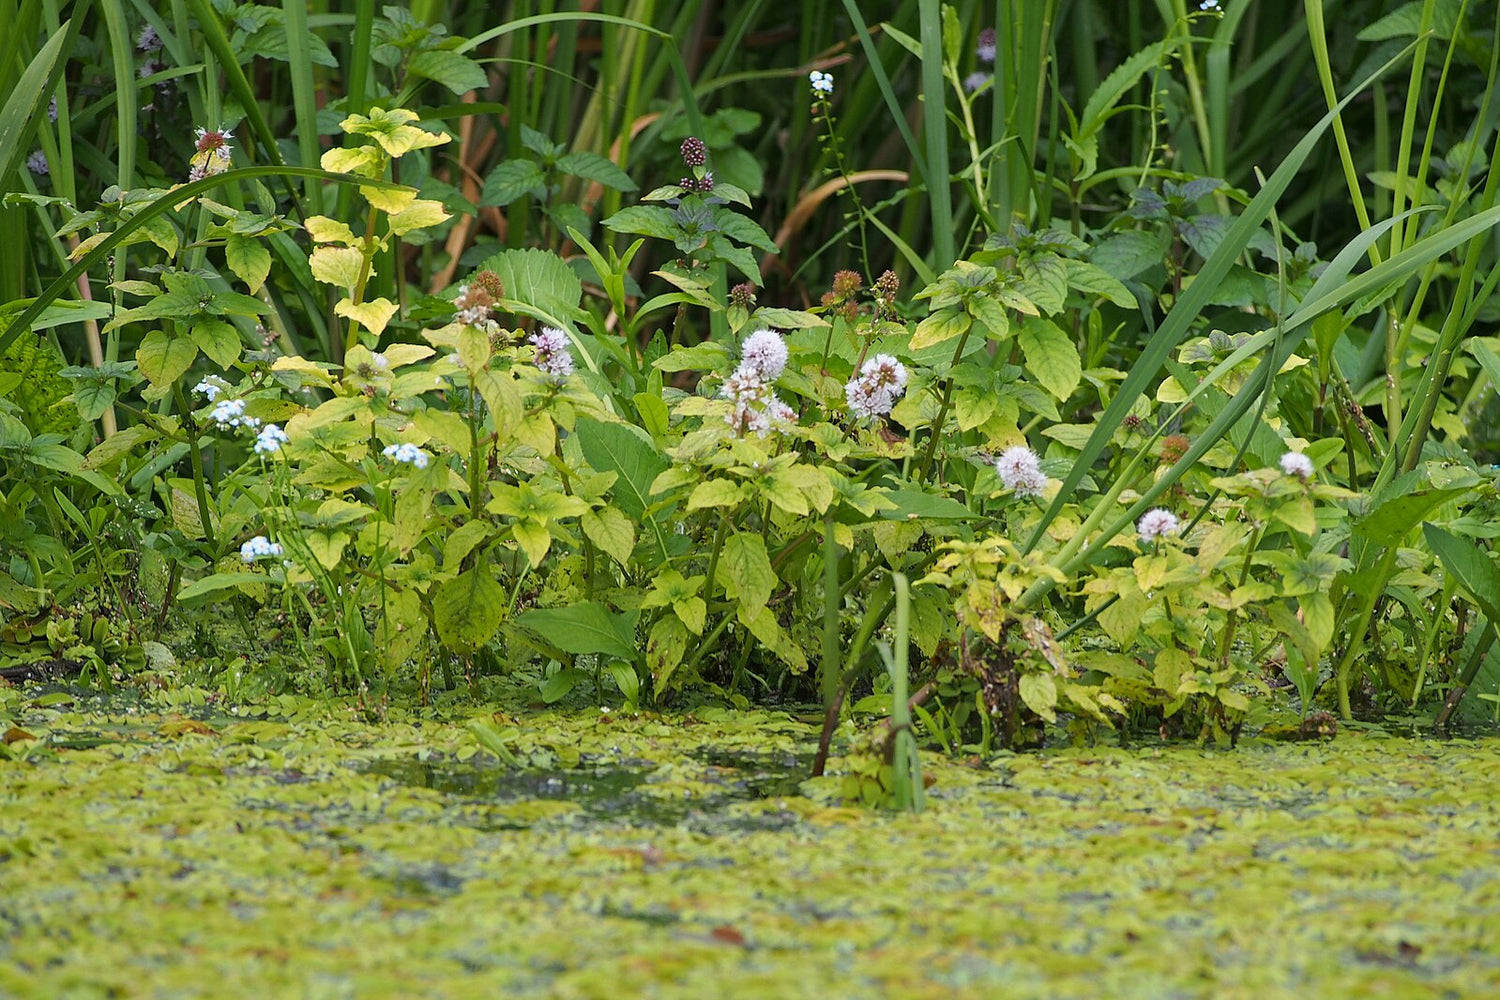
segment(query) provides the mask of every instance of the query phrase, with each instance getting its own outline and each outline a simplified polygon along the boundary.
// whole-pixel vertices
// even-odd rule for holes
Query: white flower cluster
[[[1312,462],[1304,453],[1289,451],[1282,456],[1279,462],[1282,472],[1287,475],[1293,475],[1305,481],[1311,478],[1315,472]]]
[[[411,465],[418,469],[425,469],[430,461],[430,456],[415,444],[407,443],[387,445],[382,451],[383,455],[392,459],[398,463]]]
[[[40,176],[49,174],[49,165],[45,155],[40,148],[30,153],[25,160],[26,167],[32,174]]]
[[[214,422],[221,430],[242,427],[252,429],[260,426],[260,419],[245,415],[246,402],[242,399],[224,399],[217,402],[209,413],[208,418]]]
[[[829,73],[813,70],[809,75],[809,80],[814,91],[815,97],[832,94],[834,88],[833,77]]]
[[[1139,535],[1142,542],[1152,542],[1164,536],[1177,535],[1181,529],[1180,522],[1174,514],[1164,508],[1153,508],[1142,515],[1137,525]]]
[[[535,349],[535,364],[538,369],[560,381],[564,380],[574,372],[574,362],[569,347],[569,339],[565,331],[551,327],[544,327],[529,337],[528,341]]]
[[[1004,487],[1013,491],[1016,496],[1024,498],[1042,496],[1049,478],[1041,471],[1038,455],[1030,448],[1025,446],[1013,446],[1002,452],[996,462],[996,469]]]
[[[233,133],[227,129],[209,130],[200,127],[196,129],[196,151],[190,160],[189,182],[196,181],[225,172],[231,166],[232,148],[229,141],[234,138]]]
[[[795,412],[775,394],[774,383],[784,372],[788,358],[788,349],[782,336],[774,330],[762,329],[749,335],[742,344],[741,361],[735,372],[726,379],[720,393],[733,404],[725,420],[739,433],[753,432],[763,437],[780,424],[795,421]]]
[[[1200,10],[1205,11],[1213,11],[1221,9],[1219,0],[1203,0],[1200,3]]]
[[[264,558],[280,557],[283,553],[283,547],[278,543],[269,540],[266,536],[258,535],[243,543],[240,549],[240,554],[242,561],[248,564]]]
[[[268,424],[260,429],[254,447],[254,452],[258,455],[264,456],[273,454],[280,451],[282,445],[288,443],[289,439],[286,433],[276,424]]]
[[[905,367],[891,355],[878,354],[864,362],[858,376],[846,383],[846,398],[849,408],[857,418],[868,419],[889,414],[899,398],[904,394],[907,384],[907,373]]]

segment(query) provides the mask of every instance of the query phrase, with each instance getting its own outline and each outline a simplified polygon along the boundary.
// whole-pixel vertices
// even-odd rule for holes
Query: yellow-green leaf
[[[550,546],[551,538],[550,532],[545,526],[532,521],[516,521],[511,526],[514,537],[525,553],[533,568],[539,568]]]
[[[190,331],[193,343],[221,368],[227,368],[241,357],[242,347],[238,331],[230,324],[221,320],[206,319],[195,323]]]
[[[635,531],[632,521],[620,510],[613,507],[606,507],[596,511],[586,511],[580,515],[580,523],[585,535],[596,545],[622,566],[628,563],[635,544]]]
[[[315,249],[310,256],[310,268],[316,280],[338,287],[351,294],[359,283],[361,271],[366,260],[359,249],[326,246]]]
[[[336,243],[346,246],[352,246],[359,242],[359,238],[346,223],[324,216],[312,216],[305,221],[304,226],[314,241],[321,244]]]
[[[434,200],[418,199],[411,202],[406,208],[390,217],[388,221],[390,232],[396,235],[403,235],[412,231],[435,226],[450,218],[450,213],[445,210],[441,202]]]
[[[963,334],[969,329],[971,318],[966,311],[958,307],[946,307],[933,312],[921,322],[911,338],[910,349],[917,350],[939,344]]]
[[[233,234],[226,238],[225,251],[226,264],[246,285],[252,294],[257,293],[263,285],[269,273],[271,262],[270,252],[258,239],[239,234]]]
[[[1059,400],[1066,400],[1076,388],[1081,378],[1082,367],[1078,352],[1071,338],[1055,324],[1045,318],[1029,317],[1020,327],[1018,339],[1029,369],[1037,381],[1053,396]]]
[[[390,319],[398,310],[398,306],[383,297],[356,305],[347,298],[340,300],[335,306],[335,312],[341,316],[352,319],[378,337],[384,330]]]
[[[172,337],[159,330],[150,332],[144,337],[135,355],[140,372],[154,385],[170,384],[187,371],[197,357],[198,347],[189,336]]]

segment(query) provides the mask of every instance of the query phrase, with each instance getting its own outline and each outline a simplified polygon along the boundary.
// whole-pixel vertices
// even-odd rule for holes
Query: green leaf
[[[744,607],[752,610],[766,605],[774,589],[777,579],[770,562],[763,538],[758,534],[746,532],[735,532],[726,539],[722,548],[716,574],[716,581],[730,597],[739,601]]]
[[[639,429],[623,424],[606,423],[589,418],[582,418],[576,423],[575,434],[585,459],[593,469],[599,472],[616,472],[618,477],[612,489],[613,500],[626,515],[638,521],[642,520],[651,502],[650,484],[670,463]]]
[[[492,638],[501,625],[507,611],[507,592],[485,561],[481,559],[480,564],[443,583],[435,589],[433,596],[433,618],[439,637],[445,646],[461,654],[473,653]]]
[[[161,331],[155,330],[146,335],[137,351],[136,360],[142,374],[154,385],[164,385],[173,382],[190,368],[198,354],[198,347],[191,337],[172,337]]]
[[[1055,710],[1058,696],[1055,681],[1049,673],[1028,673],[1021,676],[1019,682],[1019,693],[1024,703],[1039,716],[1050,722],[1055,721]]]
[[[544,176],[540,168],[534,161],[527,159],[512,159],[501,162],[486,177],[479,205],[502,207],[510,204],[525,195],[533,194],[539,197],[544,193]]]
[[[225,254],[227,266],[246,284],[252,294],[256,293],[260,290],[269,274],[271,259],[270,251],[257,239],[237,234],[227,237],[225,245]]]
[[[1421,472],[1413,472],[1392,483],[1384,492],[1387,499],[1377,502],[1369,512],[1354,523],[1354,532],[1383,547],[1399,543],[1411,528],[1444,503],[1472,492],[1472,487],[1441,489],[1409,489],[1409,484],[1420,480]]]
[[[624,208],[603,222],[604,227],[617,232],[643,235],[660,239],[675,240],[679,227],[672,212],[668,209],[647,205],[637,205]]]
[[[606,507],[596,511],[587,511],[580,516],[580,524],[586,536],[596,545],[622,566],[628,565],[635,543],[635,530],[632,521],[620,510],[614,507]]]
[[[514,619],[517,625],[537,634],[549,644],[564,652],[575,654],[602,654],[634,662],[638,654],[634,644],[635,615],[610,612],[603,604],[596,602],[580,602],[563,607],[528,610]]]
[[[909,346],[911,350],[918,350],[942,343],[965,333],[971,324],[971,317],[964,309],[954,306],[938,309],[929,315],[919,324],[910,341]]]
[[[1500,573],[1491,556],[1469,542],[1431,523],[1423,525],[1423,532],[1429,546],[1438,557],[1447,573],[1451,574],[1489,621],[1500,622]]]
[[[416,53],[407,64],[407,72],[412,75],[441,83],[456,95],[461,96],[470,91],[482,89],[488,85],[488,77],[484,70],[475,60],[450,49],[429,49]]]
[[[312,251],[309,260],[311,271],[315,279],[342,289],[351,295],[359,282],[364,263],[364,257],[360,250],[350,247],[321,246]]]
[[[706,341],[689,347],[678,347],[653,362],[653,367],[663,372],[669,373],[688,370],[695,371],[712,371],[727,368],[732,356],[729,348],[720,343]]]
[[[653,677],[654,688],[658,697],[670,689],[673,675],[682,662],[689,642],[689,634],[683,623],[676,617],[670,615],[660,618],[652,628],[646,647],[646,661]]]
[[[624,192],[634,191],[638,186],[627,173],[608,159],[596,153],[583,151],[566,154],[558,158],[555,165],[557,169],[566,174],[597,182],[612,189]]]
[[[209,319],[200,321],[194,324],[191,331],[192,342],[220,368],[227,368],[239,360],[242,352],[242,346],[238,330],[226,321]]]
[[[901,489],[880,494],[896,506],[880,511],[882,517],[891,520],[972,520],[976,515],[967,506],[949,498],[927,493],[919,489]]]
[[[584,315],[579,307],[583,293],[582,284],[576,272],[559,256],[553,252],[536,248],[507,250],[489,257],[480,267],[495,272],[500,279],[507,301],[525,304],[540,312],[551,325],[561,326],[564,320],[579,319]]]
[[[195,581],[177,592],[176,601],[179,605],[190,606],[211,595],[227,589],[234,588],[249,584],[262,585],[272,581],[266,575],[247,572],[215,573]]]
[[[1081,378],[1082,367],[1080,358],[1072,339],[1052,321],[1038,317],[1026,317],[1020,326],[1018,340],[1027,362],[1027,366],[1037,381],[1060,401],[1065,401],[1076,388]]]
[[[746,493],[744,486],[731,480],[722,478],[707,479],[698,485],[688,498],[686,509],[690,511],[714,507],[734,507],[744,500]]]

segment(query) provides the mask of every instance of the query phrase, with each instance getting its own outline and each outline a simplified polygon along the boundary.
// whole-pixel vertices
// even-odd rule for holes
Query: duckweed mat
[[[1231,752],[1180,747],[1063,750],[964,763],[928,755],[929,809],[918,817],[881,814],[839,804],[837,776],[804,782],[816,731],[786,714],[704,710],[679,718],[602,713],[483,718],[506,737],[521,768],[480,751],[463,718],[400,716],[373,726],[340,709],[287,699],[230,713],[199,707],[183,714],[95,707],[33,692],[11,714],[0,775],[0,995],[10,997],[1023,997],[1478,997],[1500,992],[1500,740],[1422,741],[1364,732],[1317,744],[1244,745]]]

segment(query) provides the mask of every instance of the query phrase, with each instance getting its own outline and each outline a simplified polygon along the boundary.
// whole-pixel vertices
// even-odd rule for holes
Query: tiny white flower
[[[809,80],[816,95],[823,95],[832,94],[834,87],[832,74],[815,70],[809,74]]]
[[[248,564],[256,561],[261,558],[281,557],[284,548],[278,543],[270,541],[266,536],[258,535],[248,540],[241,546],[240,553],[242,561]]]
[[[276,424],[267,424],[259,432],[254,447],[255,453],[261,455],[273,454],[279,451],[282,445],[287,443],[289,439],[285,432]]]
[[[1282,472],[1287,475],[1293,475],[1305,481],[1311,478],[1315,472],[1312,462],[1305,454],[1294,451],[1289,451],[1282,456],[1279,462]]]
[[[776,381],[785,370],[788,357],[788,348],[781,334],[771,329],[762,329],[749,334],[742,346],[742,360],[739,371],[768,383]]]
[[[401,464],[409,464],[420,470],[426,468],[430,461],[430,456],[416,445],[411,443],[401,443],[386,446],[383,450],[382,454]]]
[[[377,352],[372,352],[371,358],[373,363],[377,368],[384,369],[389,368],[389,361],[383,353]]]
[[[37,176],[47,175],[50,169],[45,154],[40,148],[30,153],[25,160],[25,165],[30,172]]]
[[[1164,508],[1154,508],[1142,515],[1137,524],[1140,539],[1144,542],[1152,542],[1163,536],[1178,534],[1182,525],[1174,514]]]
[[[974,92],[991,80],[992,74],[985,73],[981,71],[976,71],[966,76],[963,82],[965,90],[970,93]]]
[[[1200,3],[1200,10],[1205,11],[1212,11],[1220,9],[1220,5],[1219,0],[1203,0]]]
[[[209,419],[216,423],[220,429],[227,429],[240,426],[244,419],[245,403],[242,399],[225,399],[217,402],[209,414]]]
[[[1017,497],[1040,497],[1045,490],[1048,478],[1042,473],[1038,456],[1031,448],[1024,446],[1014,446],[1002,452],[996,462],[996,469],[1004,486],[1013,491]]]
[[[216,376],[207,376],[194,386],[193,391],[204,396],[210,402],[214,402],[228,387],[224,381]]]

